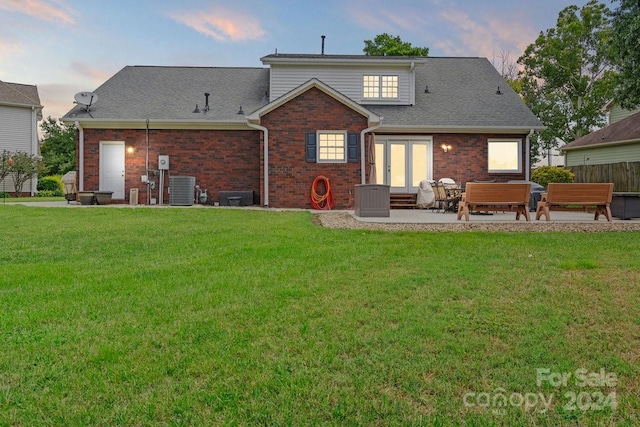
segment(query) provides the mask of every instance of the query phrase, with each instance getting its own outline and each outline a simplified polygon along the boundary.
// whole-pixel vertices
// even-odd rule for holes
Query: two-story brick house
[[[265,68],[166,67],[125,67],[95,91],[100,101],[88,108],[78,105],[62,118],[78,127],[79,190],[114,190],[114,199],[126,199],[130,187],[142,187],[141,203],[164,190],[140,183],[143,175],[156,182],[159,155],[169,155],[169,174],[195,176],[197,184],[208,190],[213,201],[222,190],[253,190],[260,206],[309,208],[311,183],[319,174],[329,178],[337,208],[345,208],[356,184],[370,182],[374,174],[377,183],[389,184],[392,192],[415,193],[421,180],[451,177],[462,183],[472,180],[494,180],[529,179],[529,136],[542,125],[485,58],[439,58],[272,54],[261,58]]]

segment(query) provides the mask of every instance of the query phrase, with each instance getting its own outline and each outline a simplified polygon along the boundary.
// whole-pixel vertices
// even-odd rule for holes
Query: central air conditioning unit
[[[195,177],[191,176],[170,176],[169,191],[169,204],[172,206],[192,206],[194,203],[194,199]]]

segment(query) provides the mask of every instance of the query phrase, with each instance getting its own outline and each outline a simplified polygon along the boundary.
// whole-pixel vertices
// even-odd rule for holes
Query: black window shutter
[[[317,155],[316,132],[310,132],[306,134],[305,154],[305,158],[306,162],[317,162]]]
[[[359,158],[358,153],[358,134],[354,133],[349,133],[347,139],[347,158],[348,162],[358,162]]]

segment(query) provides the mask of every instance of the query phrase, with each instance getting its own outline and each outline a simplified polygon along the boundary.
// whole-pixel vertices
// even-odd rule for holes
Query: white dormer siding
[[[315,78],[356,102],[363,105],[413,105],[415,101],[415,67],[423,63],[425,58],[413,58],[415,59],[359,56],[352,56],[344,57],[340,56],[310,55],[271,55],[262,59],[262,63],[270,65],[270,89],[269,93],[270,101],[274,100],[314,78]],[[398,97],[388,97],[368,98],[364,96],[363,83],[365,76],[379,76],[382,82],[384,76],[397,76],[398,86]]]

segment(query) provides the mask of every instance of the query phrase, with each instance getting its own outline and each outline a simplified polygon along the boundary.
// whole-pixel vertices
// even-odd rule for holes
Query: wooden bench
[[[466,221],[469,221],[469,211],[478,211],[516,210],[516,220],[520,220],[520,215],[523,213],[527,221],[530,221],[528,206],[530,195],[531,183],[488,183],[470,182],[466,184],[462,199],[458,206],[458,214],[457,219],[460,220],[464,216]]]
[[[550,209],[556,207],[560,207],[564,210],[579,209],[586,211],[588,207],[595,207],[595,215],[594,220],[598,220],[602,213],[610,223],[611,217],[610,205],[613,193],[613,183],[548,183],[547,192],[542,194],[542,199],[537,205],[536,216],[536,220],[545,215],[546,221],[550,221]]]

